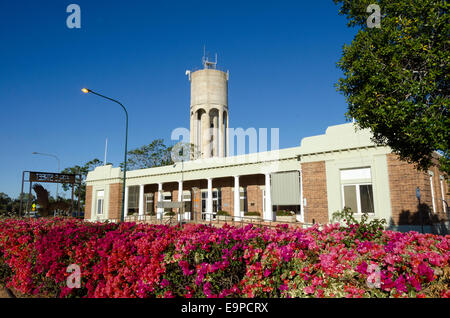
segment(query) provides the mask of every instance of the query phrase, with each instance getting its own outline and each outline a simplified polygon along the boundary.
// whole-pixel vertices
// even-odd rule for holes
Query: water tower
[[[217,63],[217,53],[214,62],[204,55],[202,61],[203,69],[192,72],[186,71],[191,83],[190,116],[190,141],[194,146],[195,152],[191,155],[192,159],[218,157],[223,157],[227,156],[228,146],[228,140],[226,133],[228,126],[229,113],[228,110],[228,88],[229,72],[224,72],[216,69]]]

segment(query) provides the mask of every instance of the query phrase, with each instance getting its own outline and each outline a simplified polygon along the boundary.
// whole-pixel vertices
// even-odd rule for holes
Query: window
[[[98,191],[97,192],[97,204],[96,211],[97,215],[101,215],[103,214],[104,198],[104,191],[102,190]]]
[[[248,209],[247,208],[247,188],[245,187],[240,187],[240,211],[246,213]]]
[[[162,197],[164,202],[171,202],[172,200],[172,193],[170,192],[163,192]],[[171,212],[172,212],[172,208],[164,208],[164,213]]]
[[[358,214],[365,213],[375,213],[374,204],[371,167],[362,167],[360,168],[344,169],[340,171],[340,176],[342,188],[342,200],[343,208],[350,208],[353,212]]]
[[[207,204],[207,197],[208,193],[206,191],[202,191],[201,193],[202,203],[202,212],[206,212]]]
[[[211,212],[217,212],[222,209],[222,202],[221,191],[217,189],[213,189],[212,192],[212,199],[213,211]],[[207,212],[207,207],[208,191],[203,189],[201,193],[202,197],[202,212]],[[205,219],[205,214],[203,214],[201,218]],[[215,215],[213,215],[213,218],[215,218]]]
[[[148,215],[154,215],[154,193],[146,193],[145,196],[146,208],[146,212],[144,212]]]
[[[345,184],[342,186],[343,200],[343,208],[350,208],[353,212],[358,213],[374,213],[374,209],[373,194],[372,184]]]
[[[213,203],[213,212],[217,212],[222,209],[222,204],[221,191],[219,190],[214,190],[212,191]]]
[[[138,208],[139,192],[139,186],[130,186],[128,190],[128,214],[131,215],[138,212]]]
[[[360,179],[366,179],[370,180],[371,178],[371,169],[369,168],[358,168],[356,169],[345,169],[340,171],[341,175],[341,181]]]
[[[191,212],[192,207],[191,196],[191,192],[187,190],[184,190],[183,193],[183,210],[186,214],[186,212]]]

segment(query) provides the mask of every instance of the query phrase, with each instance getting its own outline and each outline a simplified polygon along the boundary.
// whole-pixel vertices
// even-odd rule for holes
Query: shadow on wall
[[[391,217],[388,228],[403,232],[412,230],[420,232],[422,231],[422,225],[424,233],[432,233],[444,235],[450,233],[449,228],[448,219],[441,218],[439,214],[433,213],[430,208],[427,204],[418,204],[417,211],[412,212],[409,210],[402,210],[399,216],[397,225]]]

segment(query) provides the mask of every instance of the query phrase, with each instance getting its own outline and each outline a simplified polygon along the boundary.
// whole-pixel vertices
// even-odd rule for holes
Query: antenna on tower
[[[206,53],[206,49],[204,45],[204,50],[203,54],[202,63],[205,69],[216,69],[217,61],[217,52],[215,55],[215,60],[214,62],[209,60],[209,53],[207,57]]]

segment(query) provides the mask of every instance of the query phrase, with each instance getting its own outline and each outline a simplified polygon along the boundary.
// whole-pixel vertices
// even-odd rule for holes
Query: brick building
[[[445,203],[448,199],[448,188],[447,177],[434,166],[427,172],[417,171],[413,165],[399,160],[387,147],[378,147],[371,142],[369,131],[356,131],[352,123],[329,127],[324,135],[304,138],[298,147],[231,157],[199,159],[169,166],[128,171],[125,198],[126,206],[125,215],[155,215],[161,218],[165,210],[157,207],[157,201],[181,201],[181,190],[184,195],[184,217],[191,220],[212,217],[219,211],[226,211],[236,218],[258,213],[265,220],[276,220],[276,211],[284,209],[294,211],[298,222],[326,224],[330,222],[333,212],[340,210],[346,205],[358,214],[367,213],[370,217],[385,218],[392,229],[421,229],[420,212],[435,223],[442,222],[448,227],[448,209]],[[85,219],[120,219],[122,196],[122,170],[106,164],[88,173]],[[420,207],[415,193],[418,186],[421,194]],[[432,231],[429,221],[425,221],[425,231]]]
[[[352,123],[330,126],[323,135],[303,138],[298,147],[233,156],[229,155],[234,136],[228,126],[228,112],[227,85],[230,74],[211,68],[211,62],[204,61],[205,69],[188,74],[191,82],[190,142],[202,152],[198,155],[191,155],[188,161],[168,166],[127,171],[125,198],[125,218],[136,215],[143,219],[152,215],[160,219],[172,209],[158,207],[157,202],[184,201],[182,218],[188,220],[215,219],[218,211],[225,211],[235,219],[239,220],[250,215],[273,221],[277,219],[276,210],[292,210],[298,223],[330,223],[333,213],[348,206],[359,216],[366,212],[372,218],[385,218],[391,229],[404,230],[420,230],[425,219],[424,230],[442,232],[449,228],[449,211],[446,205],[448,190],[447,178],[435,165],[427,172],[417,171],[413,165],[399,160],[388,147],[379,147],[371,141],[371,133],[366,130],[356,130]],[[122,169],[106,165],[95,169],[88,174],[87,183],[85,218],[91,220],[120,219],[122,200]],[[421,190],[420,205],[416,195],[417,187]]]

